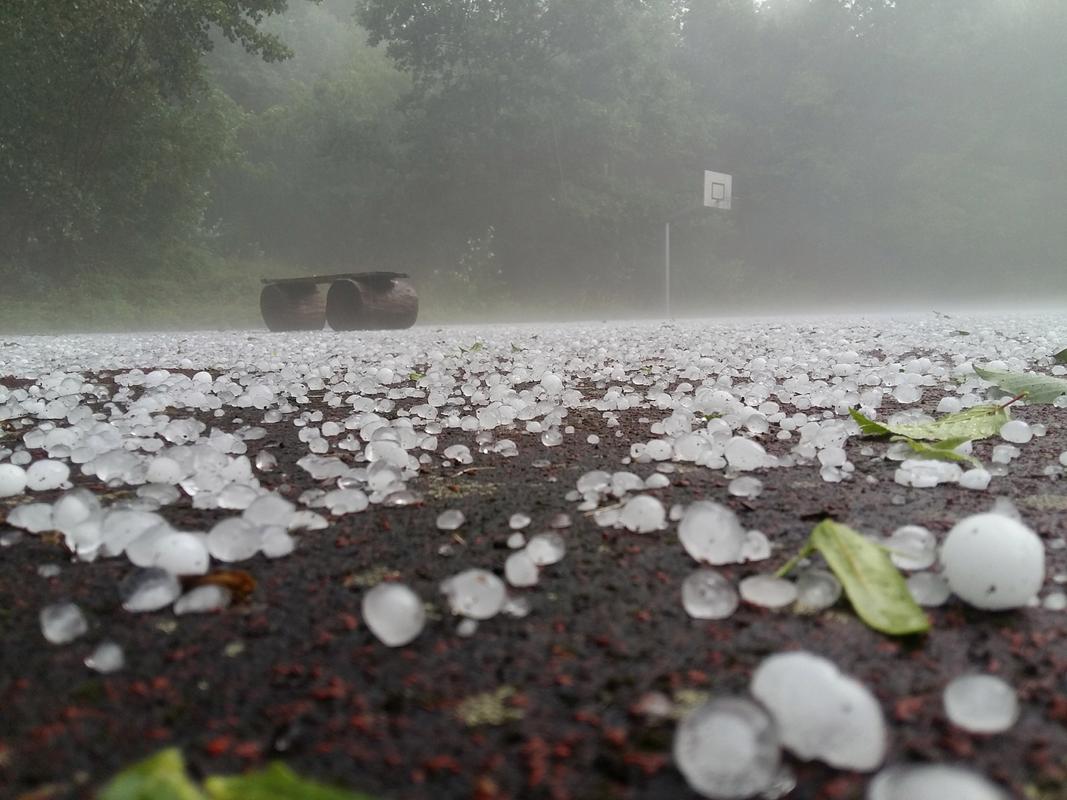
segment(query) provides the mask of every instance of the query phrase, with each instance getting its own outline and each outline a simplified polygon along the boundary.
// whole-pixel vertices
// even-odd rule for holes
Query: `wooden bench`
[[[372,271],[273,279],[262,279],[263,287],[260,298],[261,315],[270,331],[321,330],[327,322],[334,331],[408,328],[415,324],[418,313],[418,295],[407,273]],[[318,287],[322,284],[330,284],[325,297]]]

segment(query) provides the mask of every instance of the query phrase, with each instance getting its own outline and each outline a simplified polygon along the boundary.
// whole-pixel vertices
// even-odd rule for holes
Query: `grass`
[[[180,271],[123,274],[106,272],[81,275],[71,282],[52,287],[0,293],[0,334],[90,333],[123,331],[263,329],[259,306],[262,277],[291,277],[312,273],[316,270],[267,261],[214,260]],[[448,275],[413,277],[420,295],[420,324],[505,322],[519,320],[578,319],[609,315],[608,304],[616,298],[570,296],[562,305],[559,297],[525,297],[521,303],[505,288],[477,292]]]
[[[0,335],[20,334],[168,330],[243,330],[264,328],[259,309],[260,279],[341,271],[331,266],[285,263],[260,259],[225,259],[194,251],[169,258],[180,266],[158,266],[151,270],[131,268],[83,273],[47,288],[33,286],[33,276],[0,266]],[[428,325],[449,323],[540,322],[651,317],[662,315],[663,303],[660,267],[651,265],[648,274],[613,280],[595,280],[577,267],[565,286],[528,279],[524,288],[512,287],[502,280],[477,280],[467,272],[411,269],[420,298],[419,324]],[[733,261],[708,266],[698,274],[679,269],[674,285],[674,311],[677,316],[708,316],[807,311],[817,313],[856,312],[866,304],[806,298],[799,275],[793,283],[778,284],[765,275],[749,280]]]
[[[5,293],[0,299],[0,333],[44,333],[99,332],[131,330],[226,329],[262,326],[258,308],[259,276],[277,274],[273,270],[261,272],[244,266],[205,261],[181,273],[171,272],[128,274],[102,272],[80,275],[69,283],[17,294]]]

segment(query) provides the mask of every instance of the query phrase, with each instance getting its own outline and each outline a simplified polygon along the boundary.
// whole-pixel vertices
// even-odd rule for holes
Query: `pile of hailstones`
[[[785,796],[795,783],[782,759],[783,748],[804,760],[818,759],[836,768],[872,772],[884,763],[889,733],[878,701],[865,685],[839,672],[834,663],[805,651],[769,656],[754,673],[749,696],[714,699],[691,712],[679,723],[674,742],[674,761],[693,790],[712,800]],[[952,592],[976,607],[995,611],[1029,605],[1044,582],[1044,542],[1003,504],[996,512],[968,516],[951,529],[941,548],[942,573],[916,571],[908,585],[921,590],[926,605],[942,604]],[[730,508],[705,500],[667,511],[656,497],[630,493],[650,486],[633,473],[593,471],[582,476],[570,498],[595,515],[599,523],[646,534],[666,528],[667,518],[677,519],[679,541],[698,564],[724,565],[766,559],[771,551],[765,535],[744,529]],[[791,604],[807,614],[830,607],[841,597],[841,585],[831,573],[808,566],[794,582],[764,574],[744,578],[737,589],[720,573],[703,565],[682,582],[681,601],[689,616],[700,619],[727,619],[741,601],[777,609]],[[961,767],[919,764],[890,766],[877,774],[868,786],[868,800],[915,800],[950,797],[977,800],[1007,800],[1002,790],[977,773]],[[973,733],[993,734],[1009,730],[1020,716],[1015,690],[997,676],[973,673],[954,678],[943,691],[945,713],[954,724]],[[419,636],[426,622],[422,599],[407,585],[385,582],[365,593],[362,612],[369,627],[388,646],[403,646]],[[508,602],[506,584],[489,571],[472,569],[443,582],[453,611],[470,622],[497,614]],[[534,537],[506,560],[505,575],[513,587],[536,584],[539,567],[559,561],[564,556],[564,540],[555,532]],[[930,531],[910,524],[886,540],[894,561],[903,569],[925,570],[937,560],[936,541]],[[670,715],[673,706],[666,696],[643,698],[642,707],[650,714]],[[445,511],[438,520],[439,528],[452,529],[463,523],[460,511]],[[511,519],[512,529],[525,527],[530,518],[520,514]],[[508,540],[513,549],[524,545],[522,534],[515,531]]]
[[[586,403],[549,370],[539,374],[539,395],[527,399],[489,392],[475,416],[437,421],[434,410],[448,393],[410,410],[417,420],[383,418],[378,401],[361,397],[352,416],[340,424],[286,402],[267,384],[241,385],[201,372],[189,379],[160,370],[146,375],[136,370],[118,377],[113,409],[127,401],[129,409],[105,422],[80,401],[85,387],[79,376],[53,375],[41,381],[45,396],[0,389],[0,418],[35,417],[39,424],[22,436],[26,449],[0,451],[0,498],[69,487],[70,463],[109,486],[136,485],[137,500],[106,509],[92,492],[73,488],[53,503],[24,503],[8,513],[7,524],[30,533],[58,530],[79,560],[125,556],[137,567],[120,586],[124,608],[135,613],[173,606],[177,614],[223,609],[231,600],[227,588],[208,584],[183,592],[179,577],[206,573],[212,559],[231,564],[261,553],[276,559],[294,550],[293,531],[327,528],[326,516],[360,512],[372,503],[400,507],[421,500],[407,485],[431,452],[445,426],[476,432],[479,451],[513,457],[518,449],[510,439],[493,440],[492,429],[521,419],[547,448],[561,444],[565,409]],[[672,414],[649,428],[656,439],[632,445],[630,462],[659,465],[647,480],[629,472],[587,472],[567,497],[601,524],[641,534],[657,531],[676,521],[681,544],[700,566],[682,585],[682,606],[696,619],[726,619],[744,602],[814,612],[837,603],[842,589],[832,574],[808,565],[791,581],[767,575],[750,576],[736,588],[711,566],[758,561],[770,557],[770,543],[760,531],[746,531],[728,508],[706,500],[669,509],[641,491],[666,487],[672,460],[739,472],[817,460],[824,481],[849,480],[855,468],[845,457],[844,443],[857,427],[828,413],[788,417],[769,402],[744,402],[727,389],[680,385],[675,396],[652,390],[644,400]],[[721,698],[696,709],[678,726],[674,759],[693,788],[710,799],[772,794],[790,779],[781,766],[781,749],[846,769],[875,770],[883,761],[888,736],[880,709],[868,689],[816,655],[795,653],[769,657],[754,675],[749,697]],[[1010,608],[1031,603],[1043,580],[1044,545],[1023,523],[1000,513],[967,518],[955,527],[941,548],[942,572],[925,571],[937,560],[934,536],[918,526],[902,527],[887,542],[899,567],[914,570],[909,588],[924,605],[942,604],[952,592],[980,608]],[[448,578],[441,587],[465,635],[499,612],[522,616],[529,608],[507,588],[535,586],[542,570],[565,557],[564,539],[552,531],[525,539],[528,516],[514,515],[503,581],[491,571],[473,568]],[[262,425],[278,423],[291,413],[310,452],[297,462],[314,480],[334,482],[335,490],[309,489],[295,504],[258,486],[246,443],[267,436],[265,427],[245,425],[228,434],[191,419],[171,419],[159,413],[172,406],[220,411],[223,405],[262,410]],[[870,800],[934,797],[1002,798],[1003,794],[981,777],[955,767],[895,766],[878,773],[868,789]],[[950,682],[943,699],[950,720],[969,730],[991,733],[1010,728],[1018,713],[1014,691],[992,675],[967,675]],[[369,628],[386,646],[403,646],[417,638],[425,624],[425,605],[412,589],[400,583],[381,583],[363,595],[363,614]],[[992,473],[888,453],[903,460],[895,481],[920,488],[951,480],[971,489],[986,489]],[[157,509],[178,500],[183,491],[197,508],[239,511],[204,533],[174,530]],[[40,611],[41,631],[50,643],[69,643],[89,630],[78,606],[59,602]],[[1045,431],[1012,422],[992,460],[998,472],[1018,453],[1014,447]],[[616,412],[641,405],[635,398],[611,389],[586,405],[603,413],[609,427],[617,426]],[[937,409],[944,413],[981,402],[984,384],[971,375]],[[85,662],[103,673],[123,667],[123,653],[114,642],[102,642]],[[751,437],[766,434],[777,423],[779,439],[799,438],[789,455],[772,457]],[[730,482],[730,494],[754,498],[763,488],[758,478],[743,474]],[[840,398],[873,413],[881,403],[873,391]],[[450,509],[437,520],[441,530],[455,530],[463,523],[462,512]],[[353,452],[365,466],[354,467],[327,455],[332,447]],[[469,448],[455,444],[442,454],[457,463],[471,463]],[[270,472],[278,463],[269,450],[258,451],[254,469]],[[0,534],[0,546],[10,546],[21,533]],[[1049,608],[1064,605],[1062,593],[1044,599]],[[29,449],[44,449],[49,458],[33,461]],[[894,391],[899,403],[918,399]],[[42,575],[59,569],[43,564]]]
[[[783,760],[783,749],[804,760],[817,759],[842,770],[874,771],[885,761],[889,735],[879,703],[870,690],[819,655],[795,651],[766,658],[752,677],[749,696],[721,697],[701,705],[682,719],[675,734],[674,761],[691,787],[706,798],[721,799],[784,795],[795,783]],[[91,492],[74,488],[53,504],[23,504],[12,511],[13,523],[28,530],[59,530],[75,553],[86,559],[124,554],[139,568],[122,583],[123,606],[130,611],[153,611],[174,603],[175,614],[221,609],[229,601],[226,588],[208,584],[182,594],[178,575],[203,574],[210,560],[238,561],[260,552],[276,558],[293,550],[288,525],[314,525],[313,512],[302,512],[276,494],[258,495],[237,517],[221,521],[207,535],[171,530],[157,513],[124,507],[104,512]],[[759,531],[746,531],[730,508],[707,500],[667,510],[657,498],[635,492],[658,486],[655,474],[644,480],[632,473],[592,471],[583,475],[571,497],[600,522],[643,535],[666,528],[668,519],[677,520],[679,542],[701,567],[684,580],[680,594],[685,611],[697,619],[725,619],[738,608],[740,599],[765,607],[791,605],[808,613],[834,605],[842,589],[832,574],[809,566],[794,581],[759,575],[745,578],[736,590],[725,576],[707,567],[767,559],[771,546]],[[1016,608],[1029,602],[1044,582],[1044,546],[1038,535],[1001,510],[960,520],[941,545],[942,574],[935,576],[968,603],[987,609]],[[563,559],[565,540],[554,530],[524,538],[531,517],[518,512],[511,517],[510,554],[503,565],[507,584],[491,571],[472,568],[446,579],[441,586],[453,613],[463,618],[457,632],[470,636],[479,622],[503,612],[520,617],[529,610],[522,598],[509,597],[508,587],[536,586],[541,569]],[[868,800],[910,800],[939,797],[1005,800],[1006,794],[982,776],[961,767],[927,764],[890,766],[877,774],[868,786]],[[968,673],[950,682],[942,695],[946,714],[953,723],[968,731],[993,735],[1011,728],[1020,714],[1014,690],[999,677]],[[362,616],[375,637],[390,647],[404,646],[419,636],[426,623],[425,605],[415,591],[400,582],[382,582],[364,593]],[[889,539],[894,559],[905,568],[923,569],[935,560],[933,536],[917,526],[906,526]],[[74,603],[60,603],[41,610],[43,636],[57,645],[71,641],[88,631],[87,621]],[[114,642],[102,642],[85,662],[102,673],[121,668],[124,655]],[[438,529],[454,532],[465,523],[463,512],[452,508],[437,516]],[[666,696],[642,699],[647,713],[669,715],[672,705]],[[565,528],[570,518],[562,513],[552,524]]]

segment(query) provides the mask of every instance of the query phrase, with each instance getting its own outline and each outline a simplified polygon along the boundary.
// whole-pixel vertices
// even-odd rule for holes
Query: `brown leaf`
[[[182,580],[187,590],[193,588],[205,585],[214,585],[223,587],[231,591],[234,604],[244,602],[255,588],[257,584],[256,579],[249,573],[243,570],[235,569],[217,570],[201,576],[190,576]]]

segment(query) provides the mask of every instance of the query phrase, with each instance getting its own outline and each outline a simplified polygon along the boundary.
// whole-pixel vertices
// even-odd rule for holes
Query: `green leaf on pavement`
[[[809,542],[810,546],[821,554],[841,584],[858,616],[871,628],[892,635],[902,635],[925,632],[930,628],[929,619],[913,599],[901,574],[893,564],[885,549],[848,527],[830,520],[824,520],[813,529]]]
[[[275,763],[260,771],[240,776],[210,777],[205,780],[205,788],[211,800],[373,800],[369,796],[335,788],[301,778],[284,764]]]
[[[893,435],[913,439],[942,442],[954,440],[958,440],[957,445],[963,441],[987,438],[996,434],[1009,418],[1007,408],[997,405],[977,406],[924,423],[885,424],[871,420],[855,409],[850,409],[850,415],[859,425],[863,434],[876,436]]]
[[[1053,357],[1054,362],[1058,364],[1067,364],[1067,348],[1064,349],[1054,354]]]
[[[97,795],[97,800],[206,800],[205,796],[187,774],[181,752],[175,748],[169,748],[147,758],[125,769],[112,779]]]
[[[897,437],[898,440],[906,442],[915,453],[927,458],[966,463],[975,467],[980,467],[981,463],[973,456],[957,452],[955,448],[971,440],[965,438],[945,440],[931,444],[920,440],[903,437]]]
[[[986,369],[975,365],[974,370],[982,378],[995,384],[1004,391],[1013,396],[1022,395],[1028,403],[1039,404],[1051,404],[1059,397],[1067,393],[1067,380],[1033,373],[1016,373]]]
[[[849,409],[850,416],[857,422],[863,434],[871,436],[888,436],[893,434],[893,431],[887,426],[870,419],[856,409]]]

